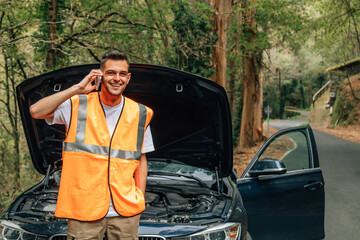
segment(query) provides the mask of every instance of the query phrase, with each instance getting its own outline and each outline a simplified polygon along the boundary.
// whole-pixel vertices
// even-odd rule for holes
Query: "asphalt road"
[[[320,161],[320,166],[323,172],[323,176],[325,181],[325,228],[326,240],[349,239],[359,239],[360,229],[360,144],[355,143],[335,137],[331,135],[318,131],[314,130],[315,139],[317,144]],[[309,120],[304,118],[302,119],[278,121],[274,122],[270,122],[270,127],[280,129],[297,126]]]

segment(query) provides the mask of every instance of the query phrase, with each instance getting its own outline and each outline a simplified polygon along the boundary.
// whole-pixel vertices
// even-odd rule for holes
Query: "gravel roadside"
[[[326,128],[313,128],[315,129],[326,133],[343,139],[357,143],[360,143],[360,126],[349,126],[347,127]]]

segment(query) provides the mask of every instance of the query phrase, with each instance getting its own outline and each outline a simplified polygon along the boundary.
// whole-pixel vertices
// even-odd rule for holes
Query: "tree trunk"
[[[229,19],[229,13],[231,8],[232,0],[211,0],[211,5],[214,10],[214,19],[215,25],[214,27],[218,34],[218,40],[216,44],[212,58],[214,67],[215,67],[216,71],[212,79],[217,83],[222,86],[226,89],[226,59],[227,37],[227,31]]]
[[[255,110],[255,106],[257,101],[256,72],[255,60],[255,56],[245,56],[245,71],[243,82],[243,108],[241,125],[240,136],[239,140],[240,148],[245,148],[254,146],[256,143],[254,135],[255,128],[254,124],[255,114],[254,115]]]
[[[53,69],[55,66],[55,48],[56,30],[57,28],[56,23],[56,8],[57,0],[52,0],[48,1],[48,11],[49,27],[48,42],[46,58],[46,65],[47,69]]]
[[[263,73],[260,71],[257,78],[258,80],[258,88],[256,92],[257,92],[257,100],[255,104],[254,113],[254,135],[256,138],[254,139],[258,142],[261,142],[263,139],[263,92]]]
[[[241,126],[240,134],[239,139],[239,144],[240,148],[245,148],[254,146],[256,144],[255,125],[255,117],[256,105],[259,100],[259,82],[256,69],[256,51],[255,47],[256,29],[256,21],[255,17],[256,10],[255,6],[256,4],[256,0],[250,0],[246,1],[245,10],[245,19],[248,33],[246,36],[246,40],[248,44],[248,47],[245,51],[245,58],[244,62],[245,66],[244,70],[243,89],[243,108]]]
[[[243,21],[242,23],[243,15],[240,11],[235,12],[237,13],[232,12],[229,19],[229,26],[234,19],[236,23],[236,30],[235,37],[233,40],[232,46],[230,47],[229,52],[227,58],[229,62],[229,70],[228,95],[230,107],[233,116],[234,116],[236,104],[235,93],[236,95],[236,82],[241,80],[241,64],[239,60],[240,58],[239,54],[240,50],[239,44],[242,31]],[[238,7],[235,2],[234,8],[240,7],[240,2]]]

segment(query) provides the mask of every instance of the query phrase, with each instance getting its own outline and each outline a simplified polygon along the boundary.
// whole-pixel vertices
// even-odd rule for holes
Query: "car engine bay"
[[[181,186],[172,186],[171,189],[169,187],[147,186],[147,191],[145,195],[146,207],[145,211],[141,215],[141,220],[148,222],[171,223],[192,223],[210,218],[219,220],[221,217],[226,205],[230,205],[231,199],[223,195],[219,196],[216,196],[213,191],[205,189],[198,189],[199,191],[191,193],[187,187]]]
[[[141,222],[158,223],[174,223],[179,224],[196,223],[200,224],[209,222],[220,221],[231,205],[231,197],[224,194],[220,194],[216,191],[201,186],[183,185],[179,185],[169,184],[169,180],[165,180],[163,185],[157,181],[154,184],[149,181],[146,189],[145,199],[146,209],[141,213]],[[13,203],[8,212],[8,218],[23,219],[27,221],[34,221],[38,222],[45,221],[56,222],[65,220],[54,217],[60,180],[61,171],[55,171],[37,185],[23,194]]]

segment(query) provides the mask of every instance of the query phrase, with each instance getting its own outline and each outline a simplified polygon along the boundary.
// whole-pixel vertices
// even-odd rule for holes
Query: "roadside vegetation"
[[[283,119],[288,117],[287,105],[305,110],[311,106],[313,94],[327,82],[326,68],[360,56],[360,2],[351,0],[321,0],[317,1],[279,0],[148,0],[124,0],[114,1],[74,0],[70,1],[60,0],[16,0],[10,1],[0,0],[0,207],[0,213],[22,191],[42,177],[33,169],[22,127],[16,99],[15,87],[24,80],[40,74],[71,65],[99,62],[103,53],[112,48],[120,49],[129,55],[131,62],[157,64],[188,71],[212,79],[226,89],[232,113],[235,152],[247,153],[261,144],[267,131],[263,124],[265,118],[264,107],[269,105],[272,109],[270,118]],[[354,90],[355,94],[340,93],[332,121],[332,126],[356,124],[359,118],[358,102],[354,97],[359,98],[359,90]],[[246,164],[246,160],[236,159],[234,164]]]
[[[353,78],[345,79],[341,84],[340,89],[341,89],[338,93],[334,106],[334,111],[331,118],[331,128],[338,126],[346,127],[350,125],[360,125],[360,74],[352,77]]]

